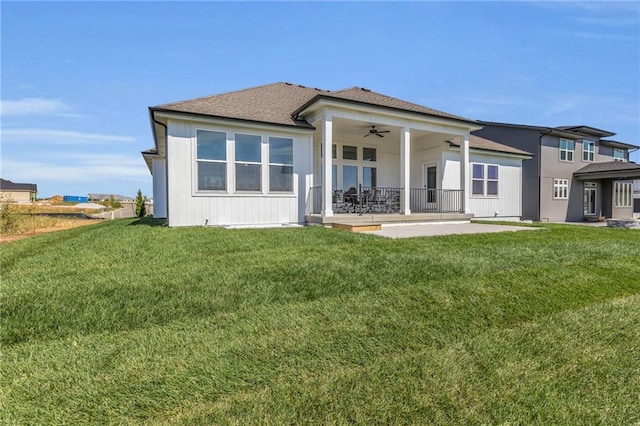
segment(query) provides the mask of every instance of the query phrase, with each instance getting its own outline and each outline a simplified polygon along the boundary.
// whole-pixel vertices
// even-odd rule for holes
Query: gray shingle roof
[[[29,183],[16,183],[9,181],[11,180],[0,179],[0,190],[9,191],[24,191],[37,192],[37,185]]]
[[[604,172],[627,171],[636,171],[640,172],[640,165],[632,162],[612,161],[608,162],[593,163],[588,165],[576,171],[575,174],[580,174],[595,173]]]
[[[310,124],[303,120],[296,120],[292,117],[302,109],[321,99],[352,102],[386,108],[475,123],[475,121],[401,100],[358,87],[354,87],[342,90],[331,91],[280,82],[236,91],[150,107],[152,111],[169,111],[210,116],[216,117],[306,128],[311,128]]]

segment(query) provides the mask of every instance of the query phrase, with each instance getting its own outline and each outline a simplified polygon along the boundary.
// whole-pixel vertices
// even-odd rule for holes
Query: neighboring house
[[[532,157],[526,150],[509,147],[469,133],[482,127],[475,121],[356,87],[337,91],[328,91],[287,83],[276,83],[244,90],[151,107],[149,111],[155,147],[142,153],[152,174],[155,217],[167,218],[169,226],[211,225],[261,225],[337,222],[363,212],[382,221],[386,218],[424,220],[437,218],[500,217],[519,218],[521,214],[521,161]]]
[[[596,220],[602,217],[613,218],[629,218],[633,215],[632,196],[632,181],[640,178],[640,165],[629,162],[629,152],[640,148],[636,145],[605,139],[616,135],[611,132],[587,126],[546,127],[481,121],[484,127],[472,133],[535,154],[532,159],[523,161],[523,218],[539,221],[569,221]]]
[[[634,202],[634,217],[640,217],[640,180],[635,180],[634,183],[634,196],[633,194]]]
[[[11,180],[0,179],[0,198],[16,202],[25,201],[35,201],[37,194],[37,185],[29,183],[16,183],[9,181]]]

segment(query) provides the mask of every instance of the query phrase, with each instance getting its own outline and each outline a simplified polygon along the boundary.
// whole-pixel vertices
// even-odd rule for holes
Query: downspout
[[[168,177],[168,151],[167,147],[168,143],[168,129],[167,125],[157,120],[156,119],[152,110],[150,108],[150,113],[152,122],[163,127],[164,128],[165,146],[165,192],[166,214],[166,223],[169,224],[169,210]],[[157,140],[155,126],[153,127],[154,139]]]
[[[542,167],[541,169],[542,162],[541,158],[542,144],[542,138],[548,134],[552,133],[553,129],[547,128],[548,131],[545,133],[540,133],[539,140],[537,148],[538,150],[537,154],[538,166],[538,175],[539,179],[538,196],[538,221],[541,221],[542,217],[541,213],[542,201]]]

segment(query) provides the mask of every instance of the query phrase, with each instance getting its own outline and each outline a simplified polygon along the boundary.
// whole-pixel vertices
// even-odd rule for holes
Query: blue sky
[[[190,2],[1,2],[1,60],[1,174],[4,179],[38,184],[39,196],[110,193],[133,196],[138,189],[151,196],[151,177],[139,152],[153,146],[147,108],[155,105],[280,81],[287,81],[331,90],[357,86],[473,119],[550,126],[583,124],[616,132],[616,140],[640,145],[640,2],[262,2],[258,3]],[[640,163],[640,151],[631,156]]]

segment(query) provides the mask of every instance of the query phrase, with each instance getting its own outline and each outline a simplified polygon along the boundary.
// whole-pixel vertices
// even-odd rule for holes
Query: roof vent
[[[367,88],[362,87],[361,90],[367,92],[371,92],[371,90]]]
[[[286,85],[292,86],[292,83],[288,82],[285,82],[285,86]]]
[[[307,88],[303,85],[297,85],[302,88]]]

